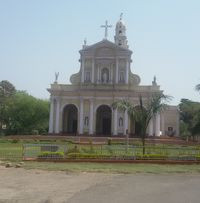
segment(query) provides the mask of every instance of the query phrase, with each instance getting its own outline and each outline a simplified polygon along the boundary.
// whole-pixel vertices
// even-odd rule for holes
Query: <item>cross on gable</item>
[[[105,24],[106,25],[101,25],[102,28],[105,28],[105,34],[104,39],[107,39],[108,33],[108,28],[111,28],[112,26],[113,25],[108,25],[108,21],[106,19]]]

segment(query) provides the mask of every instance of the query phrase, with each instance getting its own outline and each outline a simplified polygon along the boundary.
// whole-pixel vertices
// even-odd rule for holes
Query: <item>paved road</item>
[[[113,178],[95,185],[94,185],[87,189],[75,194],[72,198],[67,201],[69,203],[130,203],[180,203],[200,203],[200,175],[159,175],[143,174],[138,175],[126,175],[114,176]]]

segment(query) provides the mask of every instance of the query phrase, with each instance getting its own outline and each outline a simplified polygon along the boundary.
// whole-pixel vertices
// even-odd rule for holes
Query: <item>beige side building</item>
[[[131,58],[132,52],[128,47],[128,43],[126,35],[126,28],[124,23],[121,18],[116,24],[114,42],[107,40],[107,30],[110,26],[106,23],[103,27],[105,28],[105,36],[103,40],[93,45],[87,45],[85,41],[80,53],[80,71],[70,77],[71,84],[58,84],[57,80],[58,74],[55,81],[48,90],[51,94],[50,99],[51,103],[50,108],[49,131],[50,134],[58,134],[100,136],[124,136],[128,130],[129,135],[137,135],[140,129],[139,125],[135,121],[130,119],[127,112],[122,112],[117,110],[113,110],[111,106],[114,101],[125,99],[131,101],[135,106],[139,105],[139,95],[141,95],[145,103],[155,93],[161,92],[160,87],[157,83],[155,77],[151,84],[147,86],[140,85],[140,77],[137,75],[131,72]],[[179,136],[179,113],[176,106],[170,106],[166,111],[156,115],[149,123],[148,132],[148,136],[154,136],[168,135]]]

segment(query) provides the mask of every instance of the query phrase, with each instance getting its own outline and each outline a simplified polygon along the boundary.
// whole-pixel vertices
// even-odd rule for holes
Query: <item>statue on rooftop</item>
[[[53,83],[57,84],[58,79],[59,75],[59,72],[55,72],[55,82]]]

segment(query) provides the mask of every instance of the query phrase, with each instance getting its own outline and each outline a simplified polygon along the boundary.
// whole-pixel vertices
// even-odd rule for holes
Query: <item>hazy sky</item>
[[[0,0],[0,80],[7,80],[14,84],[18,90],[27,90],[28,93],[40,98],[48,98],[49,94],[46,90],[54,80],[54,72],[60,72],[59,83],[69,83],[69,78],[71,74],[78,72],[80,67],[79,61],[79,51],[82,46],[85,36],[89,45],[103,40],[104,32],[100,25],[107,20],[114,26],[109,31],[109,40],[113,41],[115,25],[121,12],[125,13],[123,19],[127,27],[127,34],[129,47],[133,51],[131,68],[133,73],[140,75],[142,85],[150,85],[155,74],[157,77],[157,82],[166,93],[174,97],[172,104],[178,104],[181,98],[188,98],[196,101],[200,101],[200,95],[194,89],[195,85],[200,83],[200,0],[88,0],[12,0]]]

